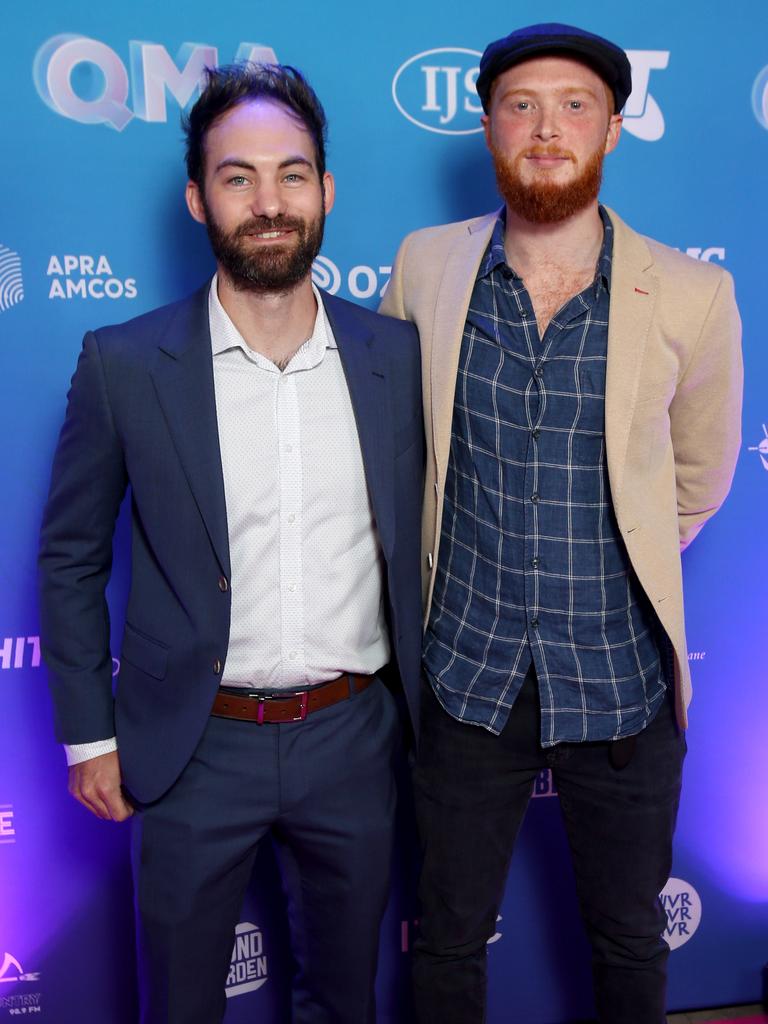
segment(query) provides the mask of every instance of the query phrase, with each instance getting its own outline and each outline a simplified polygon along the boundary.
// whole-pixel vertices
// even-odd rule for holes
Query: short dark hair
[[[186,139],[186,166],[189,179],[203,189],[205,168],[204,149],[206,134],[219,118],[236,106],[249,101],[265,99],[279,103],[310,133],[314,146],[318,174],[321,182],[325,173],[325,149],[327,134],[327,123],[322,104],[300,71],[289,65],[248,62],[205,68],[206,84],[189,114],[182,117],[182,125]]]

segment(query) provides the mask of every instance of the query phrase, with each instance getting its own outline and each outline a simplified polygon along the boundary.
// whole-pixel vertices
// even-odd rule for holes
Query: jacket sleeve
[[[741,347],[741,323],[735,300],[732,277],[723,272],[690,360],[679,382],[669,411],[676,472],[678,519],[681,551],[688,545],[723,502],[731,485],[741,441],[741,409],[743,378]]]
[[[49,672],[49,681],[54,703],[57,739],[69,745],[114,737],[114,725],[109,615],[105,594],[112,567],[112,540],[117,516],[127,485],[124,455],[112,415],[102,357],[96,335],[87,333],[69,393],[66,415],[55,454],[48,500],[43,514],[39,560],[39,587],[41,646]]]

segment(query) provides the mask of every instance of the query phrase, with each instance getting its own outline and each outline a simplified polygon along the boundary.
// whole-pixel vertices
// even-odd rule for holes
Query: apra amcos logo
[[[395,104],[403,116],[422,129],[440,134],[463,135],[481,132],[480,116],[483,112],[476,90],[481,52],[459,47],[443,47],[422,52],[408,59],[397,70],[392,81],[392,96]],[[665,127],[664,118],[658,103],[649,91],[651,71],[665,69],[669,61],[669,51],[627,50],[627,55],[632,66],[633,90],[624,109],[624,126],[627,131],[645,141],[656,141],[662,137]]]
[[[136,279],[132,277],[120,278],[114,275],[107,255],[65,254],[60,257],[54,254],[50,257],[46,272],[50,280],[48,298],[70,300],[78,298],[109,299],[134,299],[137,295]]]
[[[4,245],[0,244],[0,313],[21,302],[24,297],[21,260],[20,255]]]
[[[218,65],[218,49],[208,44],[186,42],[179,48],[175,61],[162,44],[130,40],[128,68],[111,47],[98,40],[67,33],[50,38],[38,50],[33,63],[33,78],[38,94],[55,113],[85,124],[107,124],[121,132],[134,116],[148,122],[164,122],[168,120],[166,98],[170,94],[183,109],[200,90],[206,68]],[[248,60],[277,63],[275,51],[271,47],[253,43],[240,43],[234,61]],[[131,94],[133,110],[127,104]]]

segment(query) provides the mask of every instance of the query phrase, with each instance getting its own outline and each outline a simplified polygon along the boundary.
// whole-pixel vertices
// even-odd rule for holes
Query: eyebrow
[[[216,172],[224,168],[229,167],[241,168],[256,172],[258,169],[255,165],[243,158],[237,157],[231,157],[223,160],[216,166]],[[302,165],[314,170],[314,164],[302,155],[291,155],[280,162],[277,169],[281,170],[291,166]]]
[[[559,95],[576,92],[582,92],[586,93],[594,98],[599,98],[599,93],[587,85],[579,85],[573,84],[557,89]],[[540,87],[517,87],[503,92],[501,95],[507,97],[519,94],[534,95],[542,91]]]

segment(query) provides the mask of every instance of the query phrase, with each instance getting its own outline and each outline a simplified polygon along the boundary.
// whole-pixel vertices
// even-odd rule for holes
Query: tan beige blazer
[[[685,728],[691,692],[685,633],[680,553],[721,505],[729,489],[739,448],[742,386],[741,329],[731,276],[719,266],[698,262],[631,230],[613,211],[608,211],[615,229],[608,338],[605,419],[608,472],[615,513],[633,567],[674,647],[678,722]],[[423,531],[425,617],[429,610],[437,562],[456,379],[463,329],[476,274],[498,213],[416,232],[402,242],[380,312],[415,322],[421,336],[427,460]]]

